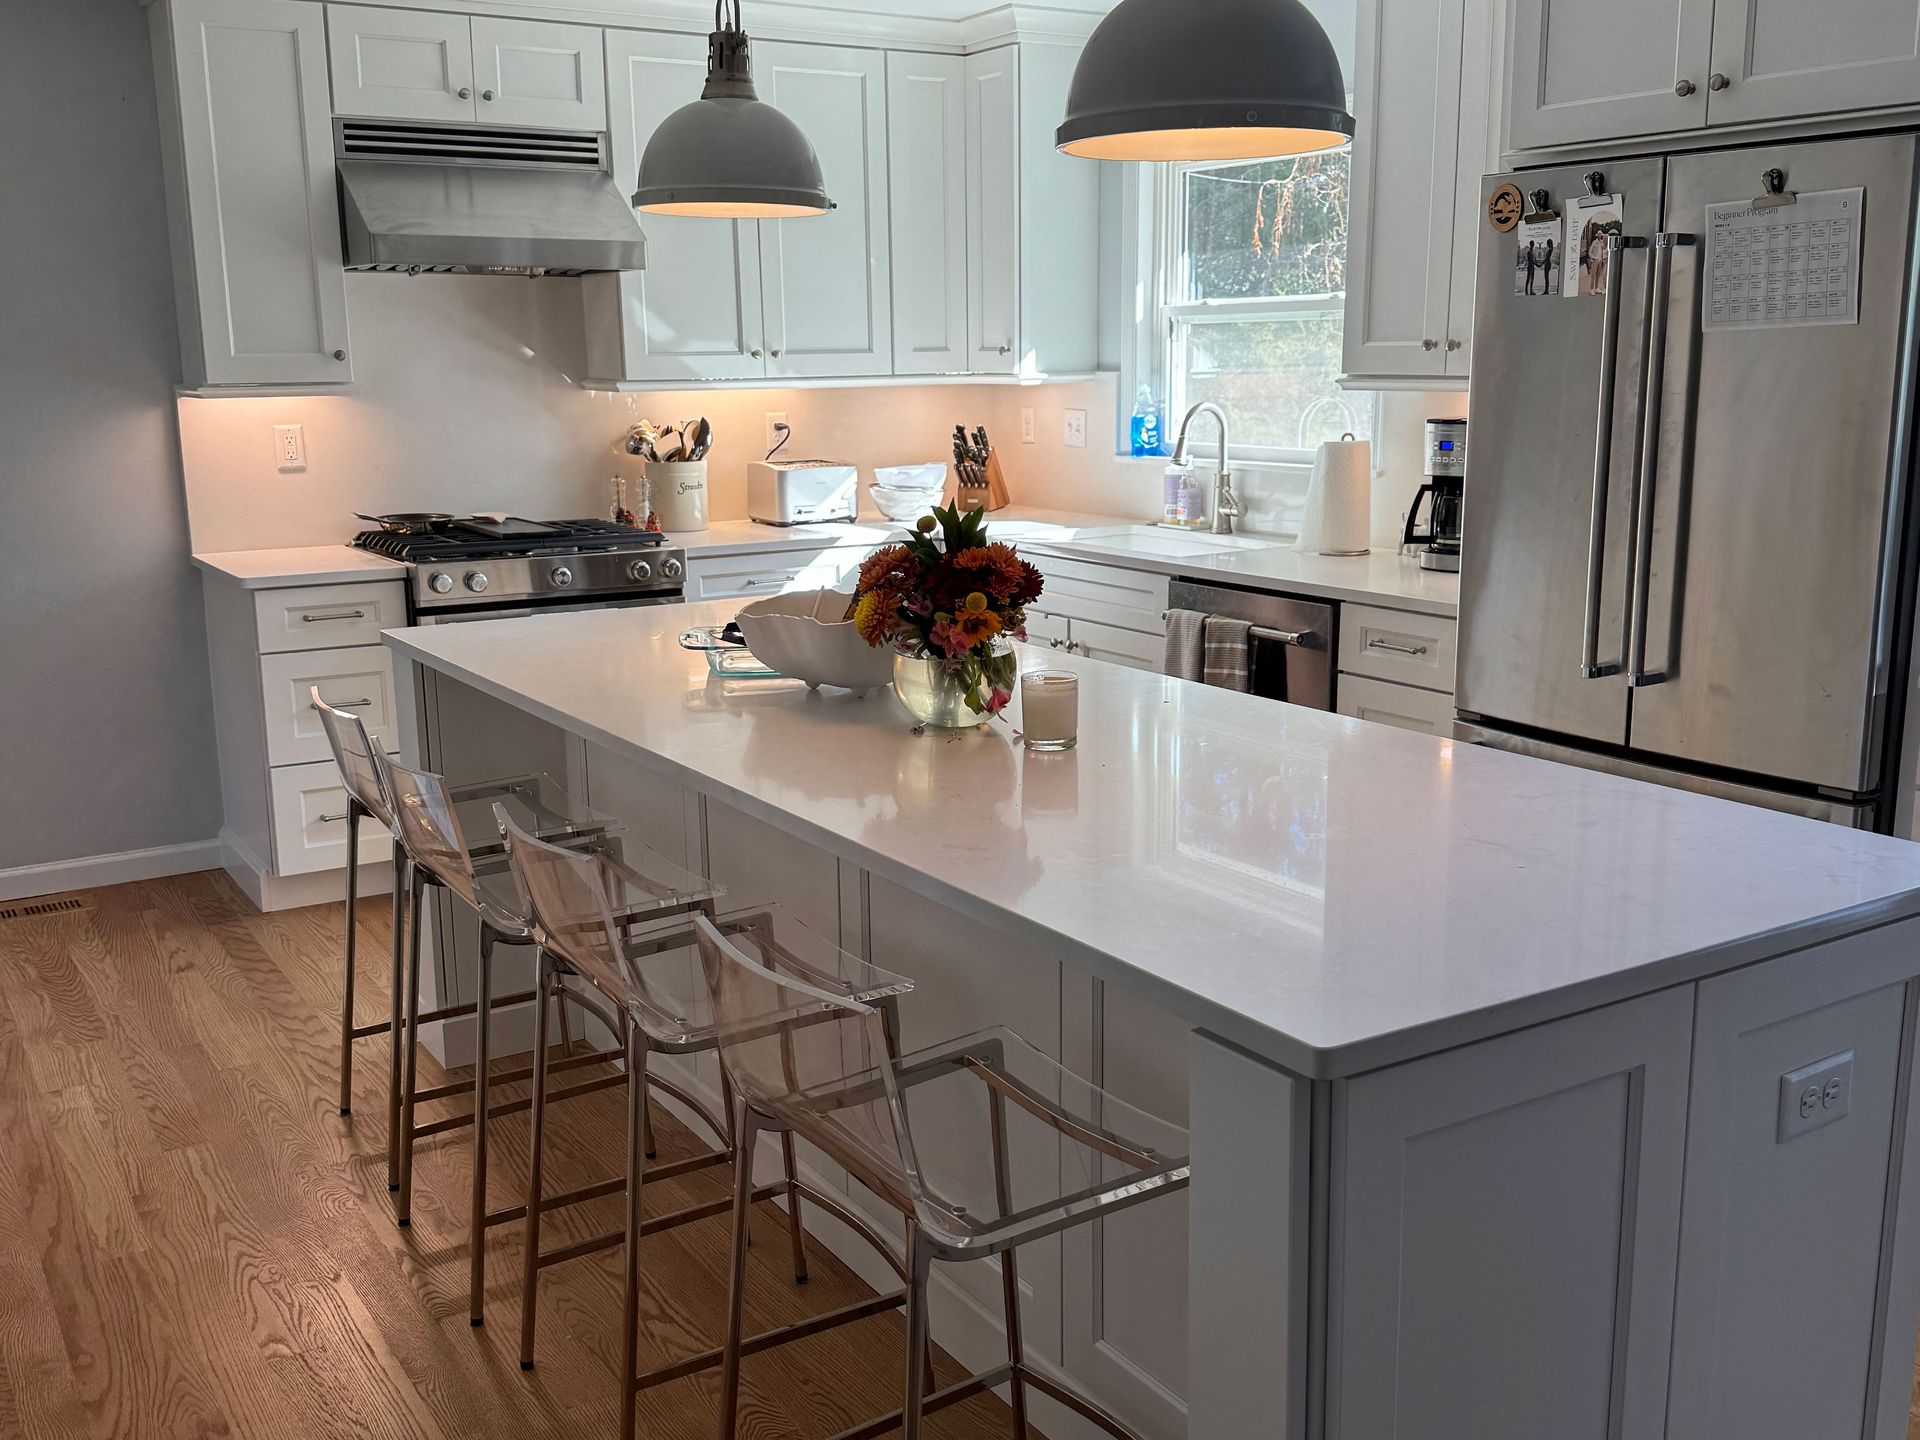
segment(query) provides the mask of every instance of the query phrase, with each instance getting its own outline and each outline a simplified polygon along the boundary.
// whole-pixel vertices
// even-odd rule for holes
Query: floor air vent
[[[0,907],[0,922],[29,918],[58,913],[84,911],[88,906],[82,901],[73,897],[48,901],[40,901]]]
[[[450,126],[374,120],[336,119],[336,152],[339,158],[437,164],[595,171],[603,169],[603,138],[599,133],[508,129],[480,126]]]

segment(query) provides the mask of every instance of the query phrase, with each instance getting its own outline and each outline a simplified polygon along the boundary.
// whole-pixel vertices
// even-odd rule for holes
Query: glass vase
[[[985,656],[971,656],[961,665],[923,655],[896,654],[894,664],[894,692],[918,724],[931,727],[955,729],[975,727],[991,718],[987,707],[995,688],[1009,691],[1017,678],[1017,660],[1011,645],[997,640]]]

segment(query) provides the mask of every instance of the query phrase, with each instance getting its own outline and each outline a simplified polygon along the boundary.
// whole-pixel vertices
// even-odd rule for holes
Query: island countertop
[[[738,603],[718,602],[399,630],[385,636],[396,652],[997,929],[1049,947],[1065,963],[1136,992],[1195,1026],[1305,1076],[1344,1076],[1678,984],[1920,912],[1920,846],[1598,773],[1441,740],[1047,651],[1031,659],[1081,674],[1081,745],[1066,755],[1026,755],[1008,727],[917,735],[892,694],[810,693],[793,682],[718,682],[677,640],[684,629],[731,620]]]

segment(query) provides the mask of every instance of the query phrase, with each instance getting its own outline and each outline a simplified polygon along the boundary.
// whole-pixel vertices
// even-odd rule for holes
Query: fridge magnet
[[[1510,182],[1499,186],[1493,193],[1488,202],[1488,221],[1498,233],[1510,233],[1521,219],[1525,206],[1524,198],[1519,188]]]
[[[1566,247],[1571,256],[1573,268],[1568,277],[1564,292],[1568,298],[1605,295],[1606,289],[1608,236],[1624,234],[1624,199],[1617,195],[1597,195],[1577,202],[1569,210],[1566,221]]]

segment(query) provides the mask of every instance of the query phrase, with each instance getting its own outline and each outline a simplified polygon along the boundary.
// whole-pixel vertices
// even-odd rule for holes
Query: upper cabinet
[[[192,386],[329,384],[351,380],[340,218],[333,170],[324,21],[321,6],[296,0],[166,0],[151,10],[185,381]]]
[[[537,128],[599,131],[607,126],[606,71],[601,30],[585,26],[331,4],[327,8],[335,114],[342,115]]]
[[[1511,0],[1512,72],[1507,146],[1517,150],[1675,134],[1712,127],[1920,104],[1920,0],[1848,0],[1843,4],[1810,4],[1800,0]]]
[[[895,373],[905,375],[968,372],[968,152],[966,86],[967,62],[963,57],[898,53],[887,56],[893,293],[893,348]]]
[[[1355,112],[1344,336],[1346,381],[1357,386],[1419,382],[1440,389],[1469,375],[1481,176],[1494,165],[1492,138],[1496,78],[1488,38],[1497,24],[1496,0],[1361,0],[1358,21]]]

